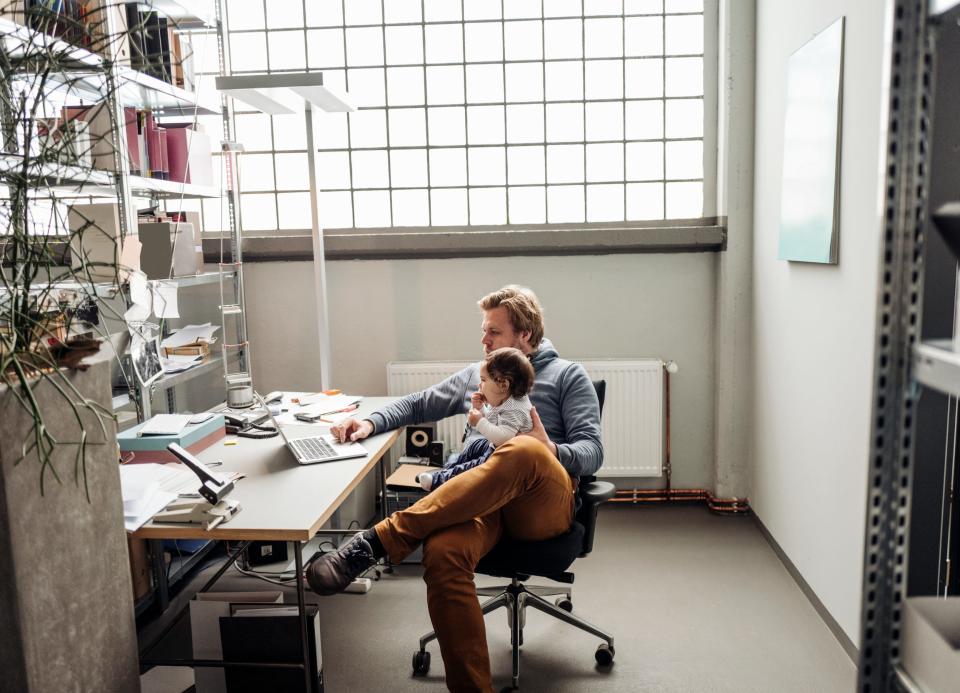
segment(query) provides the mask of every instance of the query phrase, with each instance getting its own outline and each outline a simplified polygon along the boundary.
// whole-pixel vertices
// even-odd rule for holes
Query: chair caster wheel
[[[573,605],[571,600],[563,597],[562,597],[555,600],[555,605],[561,609],[568,612],[572,612]]]
[[[606,643],[601,643],[598,647],[595,653],[595,658],[598,664],[602,666],[610,666],[613,661],[615,653],[614,647],[609,645]]]
[[[426,650],[414,652],[412,663],[412,667],[415,675],[424,675],[428,673],[430,666],[430,653]]]

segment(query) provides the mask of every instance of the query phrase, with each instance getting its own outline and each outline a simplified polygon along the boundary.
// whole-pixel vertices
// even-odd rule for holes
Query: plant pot
[[[76,444],[62,442],[52,453],[52,465],[61,479],[59,484],[48,471],[42,496],[40,490],[40,464],[34,451],[16,464],[33,421],[8,388],[0,384],[0,615],[0,668],[3,690],[39,692],[57,691],[139,692],[137,641],[118,466],[115,424],[108,418],[106,439],[92,412],[80,409],[89,440],[86,452],[86,494],[83,478],[75,476]],[[58,441],[79,441],[80,428],[64,398],[50,383],[38,378],[31,389],[46,414],[46,423]],[[89,359],[90,367],[84,371],[62,371],[75,387],[88,398],[110,409],[110,355],[106,350]]]

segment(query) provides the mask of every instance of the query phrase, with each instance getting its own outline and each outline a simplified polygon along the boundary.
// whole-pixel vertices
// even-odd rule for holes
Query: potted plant
[[[87,127],[61,117],[63,105],[82,87],[100,83],[103,103],[112,104],[114,46],[124,37],[107,35],[91,6],[105,13],[119,7],[105,2],[86,3],[87,17],[69,17],[60,10],[22,8],[33,3],[0,1],[4,35],[0,44],[0,260],[0,612],[0,663],[5,689],[21,691],[73,690],[126,691],[139,690],[136,635],[120,485],[111,389],[113,350],[102,347],[97,322],[101,294],[119,291],[122,269],[119,251],[94,258],[84,252],[85,240],[103,235],[116,245],[116,238],[94,223],[68,224],[62,200],[65,193],[113,177],[90,168],[90,151],[105,143],[91,140]],[[89,60],[88,51],[108,56],[104,61]],[[121,123],[105,136],[125,132]]]

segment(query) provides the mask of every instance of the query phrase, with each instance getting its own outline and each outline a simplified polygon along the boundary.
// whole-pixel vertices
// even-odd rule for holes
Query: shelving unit
[[[957,415],[960,392],[960,325],[957,320],[957,243],[945,240],[934,224],[943,205],[960,197],[960,91],[956,87],[955,67],[960,57],[960,2],[940,0],[916,3],[900,0],[891,3],[886,100],[885,199],[881,282],[878,299],[873,412],[868,484],[858,689],[863,693],[893,690],[920,691],[939,690],[938,673],[960,670],[960,652],[949,645],[945,632],[926,618],[930,605],[943,616],[955,612],[960,583],[955,566],[960,558],[960,516],[956,484],[960,479],[957,451]],[[916,598],[933,599],[920,610]]]
[[[122,126],[112,134],[114,171],[57,163],[31,163],[25,175],[36,188],[27,195],[32,200],[52,199],[68,203],[115,201],[119,208],[120,236],[124,238],[137,230],[137,200],[190,200],[226,196],[228,202],[230,246],[234,250],[233,261],[201,275],[170,278],[181,289],[218,286],[222,308],[221,329],[227,330],[223,316],[229,314],[235,328],[228,341],[236,347],[213,354],[204,362],[184,371],[166,375],[146,386],[137,383],[132,388],[133,400],[124,402],[125,397],[114,398],[117,410],[128,410],[136,402],[140,418],[150,417],[153,393],[166,393],[168,409],[174,407],[173,391],[195,380],[221,372],[228,373],[230,364],[238,365],[244,384],[252,390],[252,378],[247,370],[248,350],[244,312],[239,220],[234,206],[238,203],[233,144],[226,147],[225,159],[231,172],[228,192],[217,188],[131,174],[127,140]],[[40,62],[48,51],[55,52],[59,61],[42,86],[31,90],[31,98],[50,102],[55,112],[62,105],[90,105],[106,102],[114,123],[124,123],[126,107],[151,110],[158,121],[191,119],[204,115],[221,115],[226,139],[230,140],[230,101],[214,92],[195,94],[83,48],[0,17],[0,50],[14,58],[36,57]],[[221,74],[229,74],[223,11],[219,0],[141,0],[140,10],[149,8],[176,22],[178,30],[213,30],[216,34]],[[212,542],[198,552],[174,559],[168,570],[163,564],[161,546],[153,545],[154,585],[148,597],[137,604],[137,614],[155,602],[166,606],[169,587],[212,549]],[[0,187],[5,178],[24,173],[24,155],[11,146],[4,129],[0,159]],[[116,36],[121,29],[122,13],[106,12],[106,34]],[[6,84],[31,78],[29,71],[22,76],[4,75]],[[99,285],[85,285],[81,287],[97,297],[102,296]],[[103,298],[121,299],[113,292],[103,292]]]

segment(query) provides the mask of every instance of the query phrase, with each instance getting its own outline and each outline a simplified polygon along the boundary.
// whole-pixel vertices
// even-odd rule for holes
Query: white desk
[[[209,531],[190,525],[148,523],[132,534],[132,538],[155,539],[265,540],[309,541],[383,456],[399,435],[399,429],[370,437],[361,442],[370,454],[366,457],[309,465],[298,465],[279,435],[264,440],[228,436],[225,442],[237,442],[234,446],[218,442],[196,456],[204,463],[222,460],[222,466],[213,467],[211,471],[221,476],[235,471],[244,473],[245,477],[236,482],[228,498],[240,501],[241,511],[229,521]],[[329,425],[283,425],[291,439],[327,431]],[[391,402],[396,398],[373,397],[363,399],[355,415],[360,418]]]
[[[380,465],[381,508],[386,507],[384,455],[399,435],[399,429],[370,437],[362,442],[369,452],[367,457],[308,465],[298,464],[279,435],[264,439],[228,437],[227,442],[236,441],[237,445],[225,445],[222,440],[196,456],[204,463],[222,460],[222,466],[212,468],[218,475],[241,471],[246,476],[237,482],[228,498],[240,501],[241,511],[228,522],[208,531],[197,526],[149,523],[132,534],[133,538],[156,539],[174,538],[241,541],[240,546],[200,591],[208,590],[246,547],[249,540],[278,540],[305,542],[312,538],[375,465]],[[165,666],[250,667],[252,662],[226,662],[206,660],[169,660],[149,659],[145,656],[160,642],[186,612],[186,608],[141,652],[141,664]],[[298,666],[304,671],[306,690],[310,692],[309,653],[303,582],[296,580],[303,659]],[[359,419],[391,402],[396,398],[373,397],[363,399],[355,415]],[[283,428],[293,437],[316,434],[327,427],[316,425],[292,425]],[[294,552],[296,575],[303,574],[302,547],[297,545]]]

